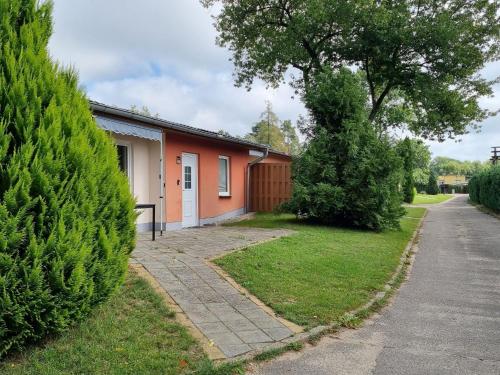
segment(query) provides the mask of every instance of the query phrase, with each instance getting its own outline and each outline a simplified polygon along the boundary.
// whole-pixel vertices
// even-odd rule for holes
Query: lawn
[[[413,204],[417,205],[422,204],[435,204],[443,202],[448,200],[454,196],[450,194],[425,195],[427,194],[417,194],[414,199]]]
[[[90,318],[59,337],[50,339],[43,345],[29,349],[26,353],[13,356],[0,363],[0,373],[8,375],[19,374],[27,375],[52,374],[175,374],[195,372],[202,374],[228,374],[233,372],[227,366],[216,370],[195,341],[182,326],[175,322],[173,313],[166,307],[163,301],[144,280],[130,273],[125,284],[112,299],[95,310]]]
[[[402,230],[395,230],[378,233],[366,231],[310,225],[289,215],[258,214],[254,219],[233,224],[237,226],[245,226],[269,228],[285,228],[295,230],[296,234],[230,254],[214,261],[230,274],[234,279],[285,318],[307,328],[337,320],[346,312],[364,305],[389,281],[399,263],[401,255],[425,212],[425,208],[407,208],[407,214],[401,221]]]

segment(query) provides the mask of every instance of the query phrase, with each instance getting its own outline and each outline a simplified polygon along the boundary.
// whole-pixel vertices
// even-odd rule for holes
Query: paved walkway
[[[402,286],[392,305],[359,330],[351,330],[323,339],[318,346],[309,348],[299,353],[289,354],[255,369],[254,374],[329,374],[441,374],[500,374],[500,221],[479,211],[467,203],[467,197],[462,196],[443,204],[430,208],[424,224],[419,247],[409,281]]]
[[[142,264],[175,301],[202,333],[219,347],[226,357],[232,357],[243,354],[254,349],[258,349],[291,336],[293,332],[274,317],[264,311],[225,280],[207,264],[206,260],[258,242],[290,234],[290,231],[249,228],[207,227],[168,232],[162,237],[157,236],[157,240],[152,242],[148,233],[141,235],[132,256],[132,262]]]

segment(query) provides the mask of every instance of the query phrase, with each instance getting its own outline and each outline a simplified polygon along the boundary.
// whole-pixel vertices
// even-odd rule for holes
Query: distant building
[[[438,177],[438,183],[441,193],[451,193],[454,191],[460,193],[466,192],[467,187],[468,183],[468,177],[464,175],[444,175]]]

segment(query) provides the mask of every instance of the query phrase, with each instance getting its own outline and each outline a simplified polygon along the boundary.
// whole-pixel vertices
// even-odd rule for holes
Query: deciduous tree
[[[250,87],[256,77],[274,86],[281,84],[291,71],[291,83],[302,93],[309,91],[314,75],[326,68],[337,69],[342,66],[353,66],[362,71],[370,98],[369,119],[378,127],[390,118],[407,112],[403,122],[388,121],[387,124],[407,127],[416,135],[441,140],[463,134],[490,114],[479,107],[478,98],[492,93],[492,82],[480,78],[479,72],[487,62],[498,59],[500,2],[484,0],[412,0],[390,1],[354,0],[200,0],[206,6],[219,5],[215,21],[219,45],[230,49],[235,69],[236,84]]]

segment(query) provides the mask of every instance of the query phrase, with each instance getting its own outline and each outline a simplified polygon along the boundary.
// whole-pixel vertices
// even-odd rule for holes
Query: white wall
[[[156,141],[152,141],[136,137],[117,134],[113,134],[113,138],[118,142],[130,144],[131,148],[132,167],[131,174],[131,190],[138,204],[156,204],[156,222],[159,223],[160,219],[160,181],[159,177],[160,173],[160,142]],[[138,224],[152,223],[152,209],[146,209],[137,219]]]

